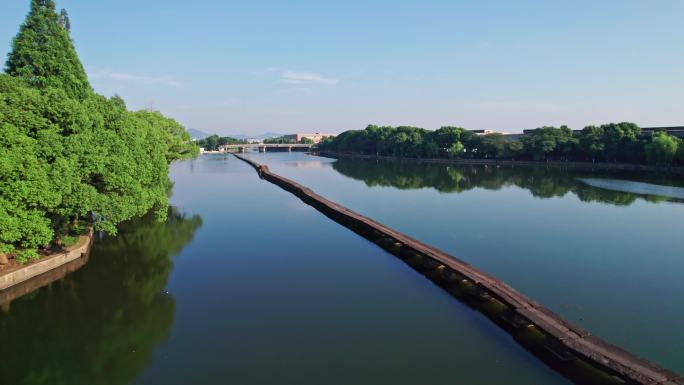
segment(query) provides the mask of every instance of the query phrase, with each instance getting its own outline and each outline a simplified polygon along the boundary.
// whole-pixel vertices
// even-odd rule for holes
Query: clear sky
[[[574,128],[613,121],[633,121],[643,126],[684,124],[684,0],[515,0],[411,0],[347,0],[341,1],[312,0],[57,0],[71,15],[73,41],[96,90],[108,96],[119,93],[133,110],[152,106],[189,127],[213,133],[246,133],[311,131],[334,132],[365,127],[369,123],[385,125],[413,125],[430,128],[449,125],[514,132],[543,125],[567,124]],[[6,52],[29,7],[29,0],[0,0],[0,39]]]

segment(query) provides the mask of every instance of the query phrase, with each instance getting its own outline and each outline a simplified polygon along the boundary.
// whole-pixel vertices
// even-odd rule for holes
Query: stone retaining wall
[[[48,256],[40,259],[40,260],[23,265],[14,267],[0,273],[0,291],[7,289],[14,286],[76,260],[88,254],[94,238],[92,229],[87,235],[81,236],[76,245],[68,248],[63,252]]]

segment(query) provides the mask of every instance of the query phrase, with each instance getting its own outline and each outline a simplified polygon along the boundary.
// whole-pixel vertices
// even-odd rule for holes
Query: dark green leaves
[[[13,41],[12,48],[6,63],[6,72],[12,76],[23,78],[32,87],[43,89],[52,87],[64,90],[70,97],[82,100],[92,92],[87,76],[74,48],[66,26],[70,27],[70,22],[65,12],[61,17],[55,12],[54,2],[50,0],[33,0],[30,12]]]

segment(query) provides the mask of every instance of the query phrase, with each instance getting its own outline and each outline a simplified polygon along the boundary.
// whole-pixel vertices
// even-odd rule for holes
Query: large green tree
[[[7,65],[7,74],[0,74],[0,253],[8,253],[21,262],[37,255],[38,249],[51,246],[60,247],[64,236],[76,231],[82,221],[87,220],[98,230],[115,233],[119,223],[154,210],[160,220],[166,217],[169,191],[168,164],[175,160],[196,156],[199,150],[179,123],[156,112],[129,112],[121,97],[108,98],[96,94],[91,90],[66,29],[67,22],[65,13],[59,19],[53,1],[37,0],[32,2],[30,11],[16,38]]]
[[[85,71],[78,57],[66,26],[71,27],[67,17],[63,16],[60,24],[60,16],[56,13],[54,0],[32,0],[30,12],[13,41],[12,48],[6,63],[6,72],[12,76],[23,78],[27,83],[33,87],[44,89],[50,87],[62,89],[70,96],[81,100],[87,97],[92,91]]]

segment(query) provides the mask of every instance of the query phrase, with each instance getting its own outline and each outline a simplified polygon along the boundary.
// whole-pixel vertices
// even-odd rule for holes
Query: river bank
[[[470,159],[420,158],[392,157],[388,156],[355,154],[341,153],[326,151],[321,151],[314,154],[321,156],[332,158],[344,158],[367,159],[389,160],[444,164],[508,166],[514,167],[516,166],[527,167],[531,166],[564,169],[593,170],[619,171],[638,172],[653,172],[670,173],[684,176],[684,167],[675,167],[648,165],[617,163],[591,162],[575,162],[549,161],[545,162],[537,161],[526,161],[491,159]]]
[[[392,229],[314,193],[311,189],[273,173],[267,167],[238,155],[234,155],[253,166],[262,178],[290,192],[332,219],[389,251],[457,297],[478,303],[475,307],[518,339],[537,339],[532,347],[522,342],[543,359],[578,383],[610,383],[616,380],[621,383],[649,384],[656,383],[683,383],[680,376],[608,343],[573,325],[543,306],[531,300],[505,283],[448,254]]]
[[[25,264],[9,266],[0,272],[0,292],[25,282],[33,278],[61,267],[82,257],[88,254],[93,244],[94,236],[92,228],[87,234],[81,236],[76,244],[62,251],[45,256],[38,260]]]

